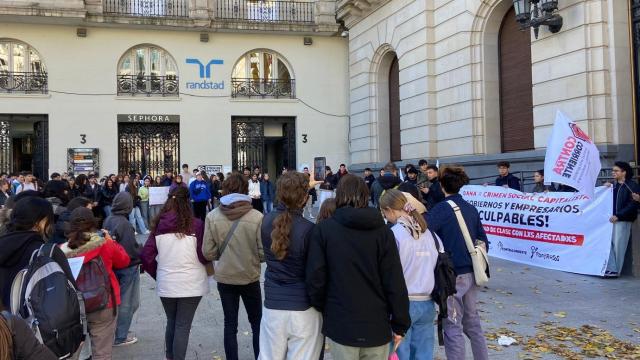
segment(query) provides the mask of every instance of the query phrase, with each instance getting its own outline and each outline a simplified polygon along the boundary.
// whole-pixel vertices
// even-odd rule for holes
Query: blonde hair
[[[380,209],[390,209],[400,211],[405,211],[419,224],[421,229],[421,233],[426,232],[427,228],[427,224],[424,218],[417,210],[412,207],[409,209],[407,209],[408,201],[404,193],[396,189],[390,189],[385,191],[383,195],[380,199]]]

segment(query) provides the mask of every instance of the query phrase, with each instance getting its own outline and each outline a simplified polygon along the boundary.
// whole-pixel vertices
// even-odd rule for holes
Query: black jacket
[[[100,185],[96,184],[93,188],[90,183],[85,186],[83,193],[82,191],[82,196],[83,196],[89,199],[93,202],[98,202],[99,198],[100,189]]]
[[[10,293],[12,282],[19,271],[27,267],[33,252],[39,249],[44,243],[43,237],[38,233],[34,231],[20,231],[16,232],[10,232],[0,236],[0,289],[2,289],[2,303],[8,307],[10,303]],[[75,286],[75,283],[65,255],[60,249],[56,247],[53,253],[53,260],[57,262]]]
[[[614,214],[618,219],[618,221],[624,221],[631,222],[636,221],[638,209],[638,203],[633,200],[632,196],[632,191],[635,193],[640,193],[640,189],[637,183],[632,180],[626,180],[624,184],[621,184],[616,182],[614,186],[614,192],[615,196],[614,203],[615,205]]]
[[[426,194],[424,194],[427,210],[431,210],[435,205],[445,199],[445,196],[438,179],[432,180],[429,188],[429,192]]]
[[[100,190],[99,201],[99,205],[102,206],[111,206],[114,198],[118,192],[116,185],[115,185],[110,189],[106,187],[106,185]]]
[[[133,197],[127,192],[121,192],[116,195],[113,201],[111,213],[113,214],[106,218],[102,227],[108,230],[112,238],[120,244],[127,252],[131,260],[129,267],[135,266],[141,264],[140,255],[140,246],[136,240],[134,228],[129,221],[129,215],[133,208]]]
[[[350,207],[343,207],[336,210],[334,216],[316,225],[311,234],[306,272],[307,289],[311,303],[315,308],[322,312],[324,317],[323,334],[339,344],[356,347],[373,347],[390,343],[392,331],[399,335],[404,335],[410,326],[409,305],[408,295],[398,251],[393,233],[385,224],[379,211],[373,208],[358,209]]]
[[[11,314],[4,310],[2,314],[2,320],[6,322],[12,335],[13,349],[13,358],[17,360],[56,360],[59,358],[45,346],[37,340],[32,329],[30,329],[26,322],[20,318]]]
[[[507,185],[509,188],[520,191],[522,190],[521,188],[520,179],[510,173],[509,172],[506,176],[502,177],[503,176],[499,176],[496,178],[495,185],[498,186],[502,186]]]
[[[264,306],[269,309],[280,310],[305,311],[311,307],[305,285],[305,277],[307,254],[310,234],[314,224],[302,217],[302,212],[298,211],[292,214],[293,219],[289,239],[289,244],[286,257],[279,261],[271,251],[272,241],[271,235],[274,220],[286,209],[279,205],[275,211],[265,215],[261,228],[261,235],[265,258],[267,265],[264,285],[265,297]]]
[[[402,182],[399,177],[395,176],[391,174],[386,174],[381,176],[376,180],[372,186],[371,193],[372,191],[375,206],[379,206],[379,200],[382,195],[383,191],[399,186]]]

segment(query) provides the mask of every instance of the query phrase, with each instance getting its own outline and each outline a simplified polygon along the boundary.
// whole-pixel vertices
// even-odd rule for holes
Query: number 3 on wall
[[[302,142],[305,143],[309,142],[308,141],[307,134],[302,134],[302,138],[303,138]]]
[[[80,134],[81,141],[79,142],[82,144],[86,144],[87,140],[86,142],[86,134]]]

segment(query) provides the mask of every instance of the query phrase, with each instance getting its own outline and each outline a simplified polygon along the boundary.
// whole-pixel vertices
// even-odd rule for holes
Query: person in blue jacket
[[[464,199],[459,193],[460,189],[470,181],[462,167],[446,167],[440,171],[440,183],[445,196],[445,200],[436,204],[425,216],[429,229],[435,232],[440,238],[453,263],[456,276],[456,292],[453,303],[449,308],[449,313],[458,314],[453,320],[450,316],[444,322],[444,338],[445,352],[448,359],[465,359],[465,335],[470,339],[474,360],[488,360],[488,349],[481,325],[481,321],[477,309],[477,301],[478,287],[475,281],[472,261],[463,234],[452,206],[448,203],[449,199],[460,209],[466,225],[473,241],[479,241],[488,251],[489,243],[481,222],[478,210]]]
[[[273,210],[273,201],[275,198],[275,188],[273,184],[270,180],[269,174],[265,172],[262,176],[262,180],[260,183],[260,187],[261,197],[263,204],[263,211],[265,215],[269,213]]]
[[[211,193],[209,184],[204,180],[202,174],[198,173],[195,180],[190,184],[189,189],[190,196],[193,203],[194,215],[203,221],[205,220],[207,212],[207,205],[211,200]]]

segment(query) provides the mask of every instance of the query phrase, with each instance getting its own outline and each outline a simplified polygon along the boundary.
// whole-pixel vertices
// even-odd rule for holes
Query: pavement
[[[489,347],[489,359],[570,359],[597,358],[640,359],[640,279],[629,278],[606,279],[532,267],[499,259],[491,258],[492,277],[489,286],[482,289],[479,298],[479,307]],[[159,299],[156,294],[154,280],[144,273],[141,282],[141,305],[136,315],[131,329],[139,339],[138,344],[114,349],[114,359],[164,359],[164,328],[166,319]],[[224,359],[223,336],[223,315],[219,295],[212,279],[210,294],[204,297],[198,308],[192,328],[187,359]],[[240,359],[252,359],[251,332],[244,310],[241,306],[238,339]],[[498,345],[497,339],[502,335],[517,339],[519,343],[506,347]],[[437,345],[436,359],[445,359],[443,349]],[[470,347],[467,346],[467,358],[472,359]],[[330,350],[324,359],[331,359]]]

